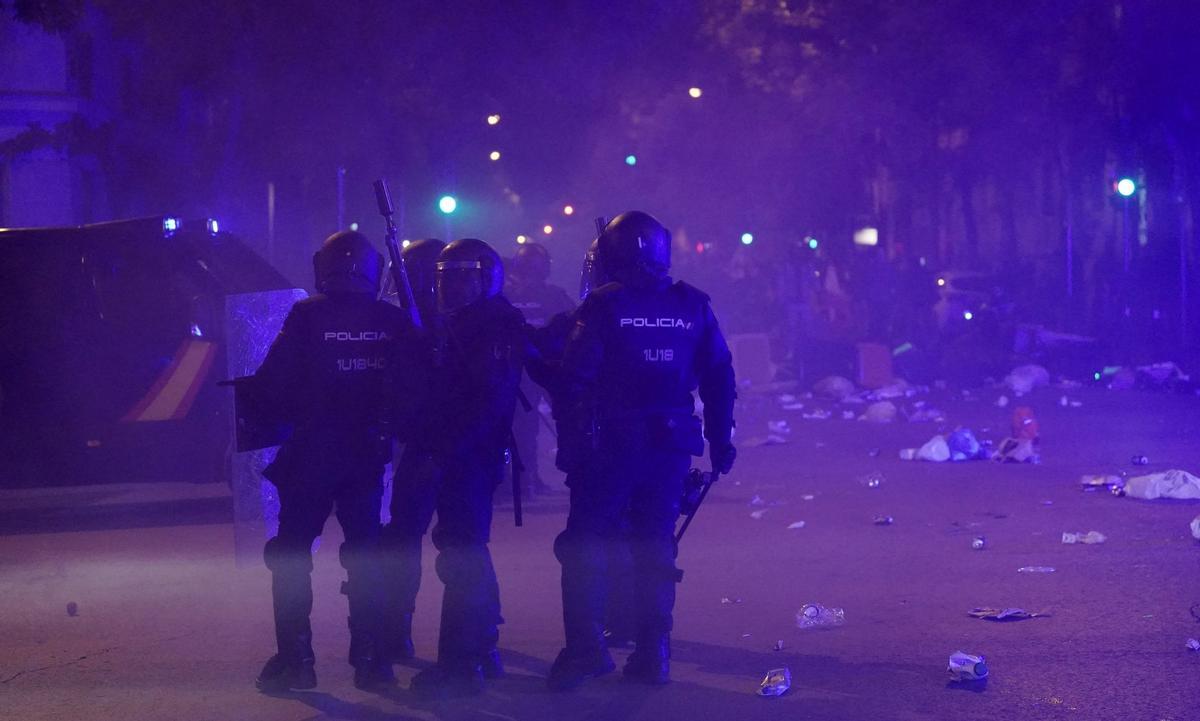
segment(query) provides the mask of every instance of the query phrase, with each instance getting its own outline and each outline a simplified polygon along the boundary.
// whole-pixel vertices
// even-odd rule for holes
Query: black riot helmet
[[[580,301],[584,300],[593,290],[609,282],[600,263],[598,255],[599,239],[595,239],[591,244],[585,254],[580,277]]]
[[[410,242],[401,252],[415,300],[423,318],[430,318],[436,311],[436,265],[439,255],[446,244],[436,238],[425,238]]]
[[[484,241],[472,238],[454,240],[440,252],[436,265],[436,288],[439,309],[443,312],[452,312],[484,299],[496,296],[502,292],[504,279],[503,265],[500,256]]]
[[[551,270],[551,257],[547,248],[540,244],[532,242],[526,242],[519,247],[514,258],[511,271],[514,280],[533,285],[545,283],[549,278]]]
[[[328,237],[313,257],[315,284],[318,291],[325,294],[360,293],[378,295],[382,277],[383,257],[363,234],[353,231],[340,231]]]
[[[670,267],[671,236],[668,230],[654,217],[642,211],[628,211],[617,216],[605,226],[598,239],[598,256],[606,274],[611,279],[626,282],[640,278],[665,278]]]

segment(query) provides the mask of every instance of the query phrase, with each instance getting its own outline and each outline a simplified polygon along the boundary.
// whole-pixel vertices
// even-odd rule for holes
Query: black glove
[[[736,449],[731,443],[727,443],[719,444],[710,442],[709,453],[714,473],[724,474],[728,474],[732,467],[737,454]]]

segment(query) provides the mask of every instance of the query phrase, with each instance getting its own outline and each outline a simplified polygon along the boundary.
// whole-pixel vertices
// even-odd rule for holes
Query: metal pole
[[[1066,226],[1065,230],[1066,250],[1066,294],[1069,299],[1073,299],[1073,205],[1071,192],[1069,186],[1066,193]]]
[[[1122,211],[1121,230],[1123,249],[1123,271],[1126,276],[1126,282],[1128,282],[1128,276],[1130,271],[1132,250],[1129,229],[1129,196],[1123,196],[1122,203]]]
[[[275,227],[276,209],[276,188],[274,182],[267,182],[267,259],[269,264],[274,264]]]
[[[345,227],[345,177],[346,171],[345,167],[339,166],[337,169],[336,192],[337,196],[336,203],[336,229],[341,230]]]
[[[1180,214],[1180,228],[1179,241],[1180,263],[1179,271],[1180,275],[1180,342],[1182,347],[1186,347],[1189,340],[1189,325],[1188,309],[1189,305],[1188,268],[1188,238],[1191,225],[1189,217],[1191,209],[1190,204],[1181,201]]]

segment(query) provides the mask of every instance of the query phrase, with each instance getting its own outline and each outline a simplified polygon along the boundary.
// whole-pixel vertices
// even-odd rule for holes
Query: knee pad
[[[264,562],[267,568],[273,572],[293,572],[309,574],[313,568],[310,546],[306,546],[275,536],[267,541],[264,547]]]
[[[435,567],[438,577],[446,584],[474,581],[488,574],[490,567],[486,546],[480,545],[465,545],[445,548],[440,550],[435,562]]]
[[[352,573],[363,569],[371,565],[377,558],[377,547],[373,544],[366,544],[359,542],[343,542],[339,547],[339,557],[340,565],[347,571]]]
[[[556,559],[563,565],[576,564],[586,556],[587,540],[580,534],[565,530],[556,537],[553,548]]]
[[[555,539],[554,548],[555,556],[561,565],[575,567],[598,567],[606,564],[608,555],[606,539],[592,534],[572,532],[568,530],[559,534]]]

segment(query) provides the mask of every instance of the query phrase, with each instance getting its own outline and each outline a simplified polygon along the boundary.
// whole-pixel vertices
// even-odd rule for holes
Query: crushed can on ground
[[[1019,608],[1007,608],[1003,609],[989,608],[975,608],[967,613],[972,617],[999,622],[1008,622],[1049,616],[1050,614],[1042,612],[1032,612]]]
[[[969,654],[958,650],[949,657],[948,670],[953,681],[980,681],[986,679],[989,673],[983,656]]]
[[[1091,531],[1087,532],[1062,532],[1062,544],[1099,544],[1103,543],[1108,539],[1105,535],[1097,531]]]
[[[796,614],[796,623],[799,628],[803,629],[833,627],[843,625],[845,621],[844,609],[840,608],[828,608],[818,603],[809,603],[801,607]]]
[[[776,697],[784,695],[791,688],[791,675],[788,666],[769,670],[763,679],[757,692],[759,696],[768,697]]]

